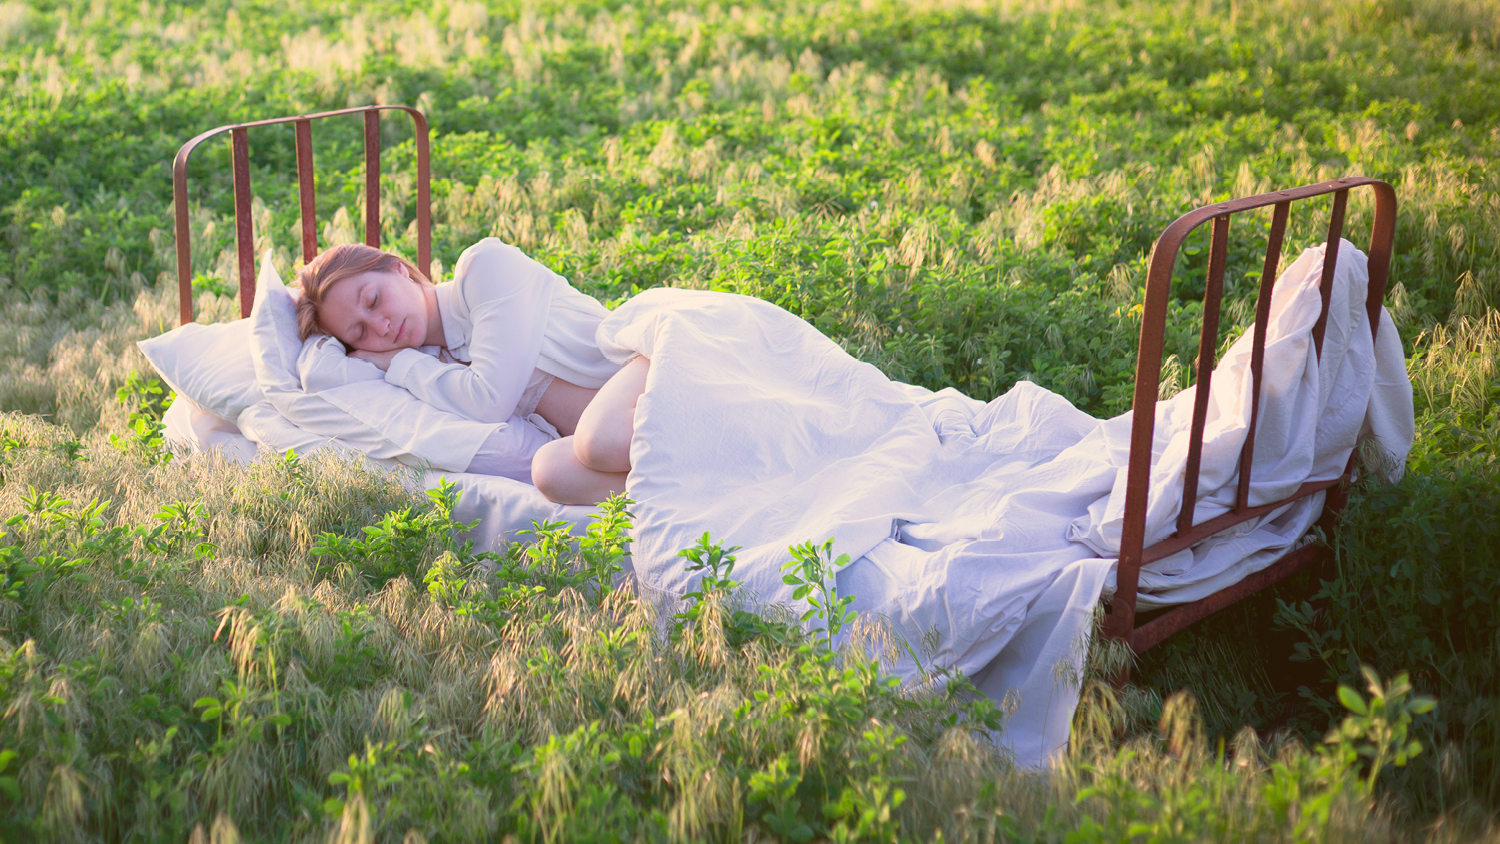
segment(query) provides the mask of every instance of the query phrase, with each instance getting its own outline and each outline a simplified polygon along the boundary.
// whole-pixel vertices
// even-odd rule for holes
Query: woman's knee
[[[549,500],[564,504],[564,499],[572,497],[579,472],[583,467],[579,465],[574,453],[572,438],[563,438],[546,443],[533,455],[531,469],[533,485]]]
[[[581,465],[598,471],[611,473],[628,472],[631,467],[629,456],[630,441],[633,432],[631,428],[617,424],[596,424],[583,427],[572,439],[574,457]]]
[[[595,505],[608,499],[611,495],[625,491],[627,474],[601,472],[585,466],[576,458],[572,437],[550,441],[537,451],[532,460],[532,480],[539,492],[554,503],[568,505]]]

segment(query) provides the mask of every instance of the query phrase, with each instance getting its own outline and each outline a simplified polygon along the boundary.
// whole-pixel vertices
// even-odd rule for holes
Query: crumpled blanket
[[[780,572],[791,545],[833,537],[835,553],[850,556],[836,583],[862,613],[883,618],[909,644],[895,667],[907,680],[937,668],[969,674],[986,694],[1018,702],[1000,738],[1024,765],[1040,765],[1066,743],[1093,608],[1112,585],[1122,511],[1130,416],[1099,421],[1028,381],[988,403],[893,382],[795,316],[763,301],[731,294],[663,288],[645,291],[619,307],[599,328],[598,344],[617,363],[641,353],[652,361],[631,447],[634,573],[649,589],[680,596],[695,584],[678,554],[706,532],[727,546],[741,546],[734,575],[760,601],[794,603]],[[1254,501],[1284,496],[1304,481],[1337,477],[1361,432],[1374,434],[1392,466],[1399,466],[1411,444],[1412,404],[1400,342],[1387,316],[1373,344],[1363,303],[1368,272],[1362,253],[1343,242],[1321,362],[1313,353],[1309,329],[1318,316],[1322,246],[1309,249],[1284,272],[1275,289],[1254,471]],[[1317,495],[1143,570],[1141,607],[1192,600],[1271,562],[1304,534],[1322,506]],[[1249,410],[1248,331],[1216,369],[1197,512],[1200,522],[1232,503],[1236,468]],[[523,484],[459,475],[468,496],[457,516],[484,519],[477,538],[496,542],[535,518],[582,518],[587,508],[555,508]],[[1147,541],[1170,534],[1178,505],[1193,389],[1159,405]]]

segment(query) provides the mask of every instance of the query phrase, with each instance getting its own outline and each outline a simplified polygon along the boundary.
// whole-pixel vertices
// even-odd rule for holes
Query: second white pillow
[[[263,399],[249,345],[250,320],[242,319],[230,323],[208,324],[191,323],[137,343],[138,348],[176,394],[199,409],[233,424],[243,411]]]

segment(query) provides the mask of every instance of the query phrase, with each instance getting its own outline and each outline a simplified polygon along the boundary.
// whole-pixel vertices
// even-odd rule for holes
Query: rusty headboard
[[[1149,269],[1138,353],[1123,529],[1116,592],[1103,628],[1108,637],[1124,640],[1139,654],[1187,625],[1301,569],[1327,552],[1313,545],[1296,550],[1268,568],[1199,601],[1175,607],[1137,628],[1134,624],[1140,567],[1189,547],[1210,536],[1319,491],[1330,490],[1324,510],[1326,524],[1344,504],[1343,488],[1353,467],[1353,456],[1342,477],[1331,481],[1305,484],[1282,501],[1249,507],[1248,497],[1272,287],[1276,278],[1291,202],[1333,194],[1321,280],[1322,312],[1314,327],[1314,345],[1320,356],[1349,190],[1367,186],[1374,192],[1375,206],[1368,251],[1369,279],[1367,305],[1372,335],[1377,329],[1390,266],[1396,218],[1396,194],[1389,184],[1372,178],[1351,177],[1209,205],[1187,213],[1168,226],[1154,246]],[[1227,514],[1193,524],[1210,384],[1214,369],[1230,221],[1234,213],[1274,206],[1255,312],[1251,366],[1253,389],[1249,427],[1240,458],[1236,504]],[[1151,547],[1143,549],[1152,446],[1171,279],[1176,257],[1187,235],[1211,219],[1213,225],[1197,365],[1198,376],[1181,509],[1175,534]]]
[[[417,159],[417,218],[418,252],[416,264],[424,274],[430,274],[431,246],[429,132],[426,117],[415,108],[393,105],[372,105],[325,112],[221,126],[196,136],[181,147],[174,160],[173,177],[180,320],[183,325],[193,320],[191,237],[188,206],[187,165],[192,152],[205,141],[226,131],[230,133],[233,176],[235,234],[238,265],[238,282],[242,316],[248,316],[253,302],[255,279],[254,235],[252,225],[248,129],[290,123],[294,124],[301,219],[302,250],[304,263],[317,255],[316,211],[311,122],[325,118],[362,114],[364,122],[365,189],[365,244],[380,247],[380,111],[387,110],[407,112],[414,123]]]

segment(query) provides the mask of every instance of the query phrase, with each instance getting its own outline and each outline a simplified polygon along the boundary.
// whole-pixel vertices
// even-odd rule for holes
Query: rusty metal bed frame
[[[1229,528],[1321,491],[1327,491],[1321,524],[1331,532],[1346,501],[1356,456],[1352,454],[1343,474],[1333,481],[1305,483],[1282,501],[1250,506],[1248,496],[1260,402],[1267,319],[1291,202],[1333,194],[1320,286],[1322,310],[1313,330],[1315,349],[1320,357],[1349,190],[1368,185],[1376,198],[1368,252],[1369,281],[1366,304],[1372,336],[1377,330],[1390,266],[1396,218],[1396,196],[1390,184],[1371,178],[1351,177],[1199,207],[1170,224],[1153,247],[1148,275],[1137,362],[1123,530],[1117,574],[1117,590],[1104,621],[1103,634],[1126,644],[1139,655],[1179,630],[1323,559],[1331,552],[1327,545],[1308,544],[1240,581],[1198,601],[1172,607],[1137,627],[1136,604],[1140,568]],[[1230,220],[1233,214],[1269,206],[1274,207],[1255,311],[1251,367],[1253,389],[1250,422],[1241,455],[1235,507],[1226,514],[1194,524],[1194,514],[1210,386],[1215,360]],[[1187,235],[1211,219],[1213,224],[1197,364],[1197,383],[1181,510],[1172,536],[1148,548],[1143,547],[1152,444],[1170,284],[1175,259]]]
[[[1193,623],[1329,557],[1330,547],[1315,543],[1305,545],[1233,585],[1200,600],[1166,609],[1138,626],[1136,608],[1140,568],[1234,526],[1315,493],[1327,491],[1320,523],[1327,531],[1335,530],[1355,464],[1354,455],[1337,480],[1306,483],[1282,501],[1250,506],[1248,496],[1260,399],[1267,321],[1291,203],[1329,194],[1333,195],[1321,281],[1322,312],[1314,328],[1315,349],[1321,353],[1338,250],[1350,190],[1368,186],[1374,193],[1375,205],[1368,251],[1369,265],[1368,309],[1371,334],[1377,330],[1389,271],[1396,219],[1396,197],[1391,185],[1373,178],[1350,177],[1203,206],[1186,214],[1169,225],[1155,243],[1149,267],[1138,351],[1123,531],[1115,595],[1108,603],[1102,632],[1140,654]],[[292,123],[295,129],[303,259],[308,262],[317,255],[311,121],[360,114],[364,119],[365,187],[365,244],[380,246],[380,110],[403,111],[413,119],[416,137],[418,268],[430,274],[431,246],[429,133],[425,116],[413,107],[376,105],[222,126],[197,135],[178,151],[173,168],[180,312],[181,323],[192,322],[192,273],[186,163],[202,142],[228,131],[231,135],[236,242],[242,316],[249,316],[255,281],[248,138],[248,129]],[[1251,367],[1253,391],[1248,435],[1241,454],[1236,503],[1231,512],[1194,524],[1194,514],[1210,386],[1215,363],[1230,219],[1234,214],[1267,207],[1273,208],[1255,313]],[[1143,547],[1151,453],[1171,280],[1176,258],[1188,235],[1211,219],[1213,223],[1196,371],[1198,375],[1182,505],[1175,533],[1153,546]]]

